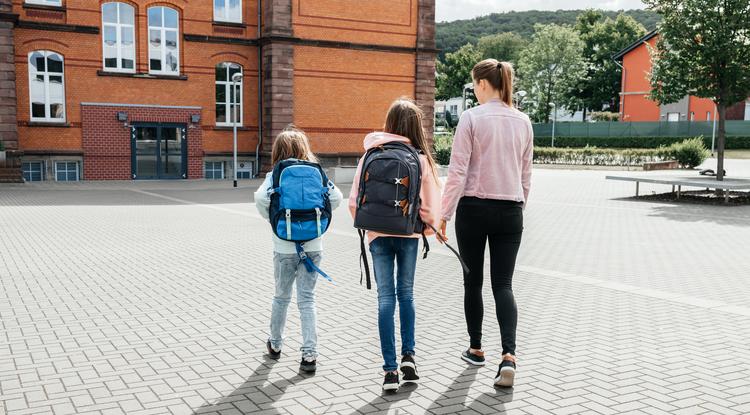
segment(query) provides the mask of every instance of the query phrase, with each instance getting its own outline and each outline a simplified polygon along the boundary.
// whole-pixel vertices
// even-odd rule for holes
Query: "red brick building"
[[[6,149],[21,151],[26,180],[185,178],[220,178],[232,176],[232,124],[238,122],[239,175],[247,177],[268,167],[272,138],[290,122],[309,133],[314,150],[329,164],[360,154],[363,134],[381,128],[389,102],[400,96],[414,97],[427,113],[425,124],[431,135],[434,94],[435,43],[434,0],[382,0],[370,3],[357,0],[219,0],[209,1],[163,0],[0,0],[0,133]],[[232,88],[232,76],[241,72],[242,80]]]
[[[621,120],[628,122],[688,121],[712,121],[715,115],[714,103],[708,99],[689,96],[674,104],[660,105],[648,98],[651,89],[649,77],[652,66],[649,48],[655,48],[659,35],[655,29],[616,55],[615,59],[622,62],[623,69],[620,99]],[[727,109],[727,119],[732,120],[750,119],[750,100],[746,103],[742,103]]]

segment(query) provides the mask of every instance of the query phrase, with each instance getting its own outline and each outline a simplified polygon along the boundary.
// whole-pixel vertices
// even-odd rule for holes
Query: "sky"
[[[639,0],[436,0],[436,18],[437,22],[471,18],[497,12],[537,10],[577,9],[594,8],[614,10],[644,8],[644,4]]]

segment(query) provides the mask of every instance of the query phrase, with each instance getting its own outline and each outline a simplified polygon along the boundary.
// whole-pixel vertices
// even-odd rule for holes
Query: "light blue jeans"
[[[303,343],[301,348],[302,358],[317,358],[317,340],[315,296],[314,292],[317,276],[316,272],[308,272],[304,264],[300,260],[297,254],[286,254],[274,253],[274,263],[275,293],[272,304],[269,341],[274,349],[281,350],[283,343],[283,338],[288,308],[291,298],[293,286],[296,279],[297,297],[297,304],[300,314]],[[307,252],[308,256],[317,267],[320,263],[323,253],[319,252]]]
[[[398,303],[401,332],[401,355],[415,355],[415,307],[413,295],[414,279],[419,242],[418,238],[378,237],[368,245],[372,256],[378,295],[378,319],[381,350],[384,360],[383,371],[394,371],[398,368],[396,350],[395,321],[395,310],[397,301]]]

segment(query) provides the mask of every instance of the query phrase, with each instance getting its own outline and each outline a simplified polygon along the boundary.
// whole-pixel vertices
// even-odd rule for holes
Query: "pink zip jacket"
[[[440,216],[440,201],[441,193],[439,185],[434,176],[433,172],[425,155],[420,155],[421,169],[422,176],[420,194],[421,201],[420,216],[423,222],[428,223],[437,228],[439,224]],[[399,142],[411,144],[409,138],[382,132],[375,132],[367,135],[364,140],[364,148],[367,150],[391,142]],[[358,188],[364,157],[359,161],[349,198],[349,208],[353,219],[356,212],[358,194]],[[368,231],[368,241],[371,242],[378,237],[385,236],[415,238],[420,238],[422,234],[402,235],[392,235],[384,234],[372,231]],[[425,234],[430,235],[434,234],[433,230],[427,229]]]
[[[533,154],[533,130],[528,116],[497,99],[493,99],[484,104],[466,111],[461,116],[454,138],[447,181],[445,185],[442,201],[442,219],[449,221],[454,214],[461,196],[469,196],[484,199],[507,200],[526,203],[529,195]]]

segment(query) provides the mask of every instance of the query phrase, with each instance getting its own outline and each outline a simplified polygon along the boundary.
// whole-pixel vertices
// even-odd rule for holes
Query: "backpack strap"
[[[447,241],[442,241],[457,258],[459,261],[464,272],[464,273],[468,274],[470,270],[457,250],[447,243]],[[424,222],[425,225],[435,232],[436,238],[440,239],[439,233],[435,227],[428,223]],[[425,253],[425,259],[426,257],[426,251]],[[429,248],[426,250],[429,251]],[[424,233],[423,236],[424,238]]]
[[[303,243],[296,242],[295,244],[298,256],[299,256],[300,260],[304,263],[306,268],[308,272],[315,272],[319,274],[330,282],[333,282],[332,278],[314,264],[312,260],[307,255],[304,250]]]
[[[362,279],[363,275],[362,270],[362,264],[364,264],[364,276],[366,276],[366,287],[368,290],[371,289],[371,284],[370,271],[367,256],[366,250],[365,239],[366,231],[358,228],[358,232],[360,239],[360,246],[361,250],[360,261],[360,269],[361,273],[360,284],[362,284]]]
[[[426,259],[430,250],[430,248],[428,240],[426,236],[425,231],[422,232],[423,248],[423,259]]]

